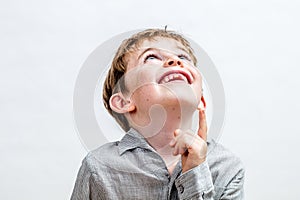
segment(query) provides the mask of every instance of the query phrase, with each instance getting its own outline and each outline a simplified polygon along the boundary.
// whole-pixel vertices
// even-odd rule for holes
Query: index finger
[[[204,110],[200,108],[199,113],[199,122],[198,135],[205,141],[207,141],[207,126],[206,119],[205,110]]]

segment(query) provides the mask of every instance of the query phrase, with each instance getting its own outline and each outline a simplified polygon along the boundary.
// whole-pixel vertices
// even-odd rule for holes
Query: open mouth
[[[162,84],[172,82],[184,82],[190,84],[191,84],[192,80],[191,75],[190,75],[186,72],[179,70],[172,70],[163,74],[160,78],[158,82],[160,84]]]

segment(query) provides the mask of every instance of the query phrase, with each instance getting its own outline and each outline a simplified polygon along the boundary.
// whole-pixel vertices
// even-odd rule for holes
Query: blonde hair
[[[127,132],[131,128],[124,114],[117,113],[112,110],[109,104],[109,101],[112,95],[118,92],[126,92],[126,89],[123,75],[126,73],[127,67],[127,62],[126,57],[132,52],[136,50],[143,41],[148,40],[152,41],[160,37],[173,39],[181,43],[187,50],[195,66],[197,65],[197,60],[194,54],[189,42],[181,35],[173,31],[166,30],[166,29],[148,29],[137,33],[133,35],[129,38],[124,40],[119,47],[114,57],[110,68],[105,80],[103,87],[103,101],[105,107],[108,111],[116,120],[123,130]]]

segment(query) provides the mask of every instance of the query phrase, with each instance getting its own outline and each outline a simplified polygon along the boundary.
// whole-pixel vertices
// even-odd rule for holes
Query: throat
[[[172,174],[177,164],[180,160],[181,159],[181,155],[174,156],[173,153],[174,149],[172,148],[168,145],[167,144],[164,148],[156,149],[157,153],[160,155],[166,166],[170,175]]]
[[[172,175],[176,166],[178,162],[179,161],[175,162],[172,164],[168,166],[167,167],[169,174]]]

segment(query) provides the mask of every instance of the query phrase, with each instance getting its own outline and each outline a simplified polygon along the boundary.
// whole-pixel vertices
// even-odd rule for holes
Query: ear
[[[111,109],[116,112],[122,114],[120,113],[125,113],[130,112],[134,110],[135,110],[135,105],[131,101],[126,99],[123,95],[123,94],[119,92],[120,93],[116,93],[111,96],[109,102]]]
[[[200,109],[201,108],[205,110],[206,108],[206,102],[203,95],[201,97],[200,103],[199,101],[198,109]]]

